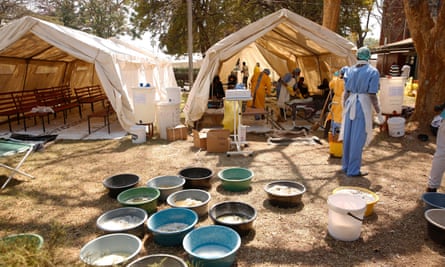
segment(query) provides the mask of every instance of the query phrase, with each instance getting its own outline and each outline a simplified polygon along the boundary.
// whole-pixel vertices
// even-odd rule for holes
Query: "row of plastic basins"
[[[148,219],[147,226],[152,232],[156,242],[165,245],[182,245],[194,266],[204,266],[227,267],[232,266],[241,243],[241,236],[234,230],[225,226],[214,225],[195,228],[198,218],[197,214],[191,210],[183,208],[171,208],[157,212]],[[80,258],[86,263],[95,266],[114,266],[134,259],[141,249],[142,245],[141,239],[134,235],[125,233],[117,233],[101,236],[89,242],[81,249]],[[172,228],[167,231],[161,230],[161,227],[168,227],[165,225],[179,220],[186,223],[187,227],[183,229],[176,229],[175,226],[167,226]]]
[[[175,190],[183,189],[182,187],[189,189],[207,189],[211,187],[211,179],[213,176],[213,171],[210,169],[202,167],[189,167],[181,170],[178,175],[166,176],[161,176],[153,178],[147,183],[147,186],[152,187],[167,187],[172,187],[172,190],[161,190],[163,194],[160,196],[163,201],[168,197],[165,193],[171,193]],[[140,182],[140,178],[137,174],[124,173],[111,176],[103,180],[103,186],[109,190],[108,194],[110,197],[115,198],[121,193],[126,190],[134,187]]]

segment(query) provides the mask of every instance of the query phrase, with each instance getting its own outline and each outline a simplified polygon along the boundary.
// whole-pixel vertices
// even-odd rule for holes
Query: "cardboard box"
[[[187,140],[188,129],[187,128],[185,125],[178,125],[174,127],[170,127],[166,129],[167,135],[167,139],[168,141],[183,140]]]
[[[206,150],[207,146],[207,132],[211,129],[207,129],[208,128],[204,129],[200,130],[202,131],[198,131],[194,129],[192,131],[193,135],[194,147],[199,148],[203,149],[201,150]]]
[[[207,151],[210,152],[225,152],[229,151],[231,139],[230,138],[230,131],[226,129],[213,129],[207,132]]]

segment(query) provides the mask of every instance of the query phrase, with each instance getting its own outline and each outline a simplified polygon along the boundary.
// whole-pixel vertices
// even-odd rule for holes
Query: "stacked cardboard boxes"
[[[216,152],[220,153],[229,151],[231,142],[230,135],[230,131],[226,129],[212,128],[205,128],[200,131],[194,130],[193,131],[194,146],[203,150],[207,150],[207,152]]]
[[[166,128],[168,129],[166,130],[167,134],[167,139],[168,141],[183,140],[187,140],[187,136],[188,130],[186,126],[184,125],[176,125],[178,126]]]

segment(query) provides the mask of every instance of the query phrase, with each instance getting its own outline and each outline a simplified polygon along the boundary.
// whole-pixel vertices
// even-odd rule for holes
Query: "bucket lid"
[[[334,194],[329,196],[327,201],[329,208],[335,211],[340,213],[357,212],[361,212],[365,210],[367,204],[366,201],[359,197],[347,194],[339,193]]]
[[[390,118],[389,118],[387,122],[389,123],[387,124],[398,124],[405,123],[405,118],[401,117],[392,117]]]

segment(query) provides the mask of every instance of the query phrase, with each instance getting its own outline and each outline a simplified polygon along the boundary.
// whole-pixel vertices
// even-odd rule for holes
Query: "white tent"
[[[218,74],[224,82],[229,73],[233,70],[237,60],[245,61],[249,67],[250,77],[253,73],[253,69],[256,62],[260,62],[261,68],[269,68],[273,71],[271,77],[275,80],[296,67],[300,68],[307,84],[312,92],[316,92],[316,88],[323,78],[331,78],[333,73],[343,66],[352,64],[356,61],[355,56],[356,48],[354,44],[337,34],[313,22],[286,9],[282,9],[248,25],[219,41],[207,50],[199,72],[184,108],[185,115],[188,122],[199,120],[207,109],[210,84],[214,76]]]
[[[17,91],[29,89],[50,87],[69,84],[71,88],[100,84],[105,92],[117,114],[121,126],[128,131],[135,123],[131,88],[138,87],[140,82],[149,83],[155,86],[159,95],[165,95],[166,87],[177,87],[173,72],[155,71],[157,69],[163,69],[162,64],[146,54],[114,41],[101,38],[76,30],[31,17],[23,17],[0,28],[0,75],[1,91]]]

